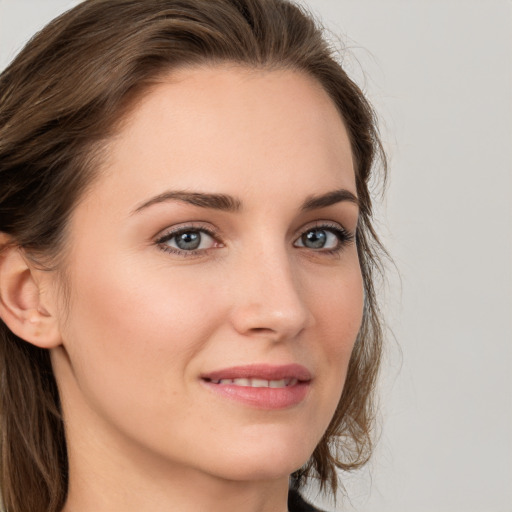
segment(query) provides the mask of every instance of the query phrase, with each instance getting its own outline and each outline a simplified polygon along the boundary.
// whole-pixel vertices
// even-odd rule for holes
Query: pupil
[[[317,249],[319,248],[323,248],[326,242],[327,236],[325,231],[321,230],[312,230],[302,236],[304,246]]]
[[[198,248],[201,242],[201,238],[200,233],[196,232],[187,232],[177,235],[176,240],[176,244],[180,249],[185,250],[193,250]]]

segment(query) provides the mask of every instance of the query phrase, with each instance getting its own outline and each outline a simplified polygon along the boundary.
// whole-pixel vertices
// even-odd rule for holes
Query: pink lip
[[[294,378],[300,381],[310,381],[312,376],[308,369],[301,365],[297,364],[279,365],[258,364],[239,366],[213,371],[200,376],[205,380],[214,380],[244,378],[256,378],[268,380],[277,380],[289,378],[292,379]]]
[[[303,366],[298,364],[282,365],[275,365],[258,364],[254,365],[239,366],[217,370],[201,375],[202,382],[209,390],[217,395],[243,404],[254,408],[271,410],[288,408],[297,405],[304,400],[310,388],[312,376],[309,370]],[[252,379],[277,380],[290,379],[297,381],[289,386],[279,388],[242,386],[228,383],[219,384],[218,380],[231,379],[243,379]]]

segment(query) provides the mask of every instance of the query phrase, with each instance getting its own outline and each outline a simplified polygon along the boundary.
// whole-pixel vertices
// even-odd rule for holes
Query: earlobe
[[[60,345],[60,334],[57,320],[49,311],[44,303],[40,288],[41,284],[37,279],[36,270],[28,263],[22,250],[16,246],[3,244],[4,240],[0,239],[0,246],[5,245],[0,254],[0,316],[9,329],[20,338],[42,348],[52,348]]]

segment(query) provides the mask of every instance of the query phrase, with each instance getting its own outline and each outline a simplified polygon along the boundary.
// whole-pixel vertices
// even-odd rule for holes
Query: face
[[[94,433],[88,452],[101,451],[121,459],[125,457],[234,480],[276,478],[286,476],[306,462],[329,424],[341,394],[349,359],[362,317],[362,281],[355,242],[358,212],[353,164],[347,132],[330,98],[312,79],[293,71],[257,71],[225,66],[182,70],[160,84],[138,103],[111,144],[102,173],[72,214],[66,265],[70,300],[62,309],[60,327],[62,345],[53,351],[52,358],[61,394],[72,454],[80,431],[82,444],[88,443],[84,432]]]

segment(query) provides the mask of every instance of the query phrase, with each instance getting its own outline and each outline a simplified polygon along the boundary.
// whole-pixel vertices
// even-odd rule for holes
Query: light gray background
[[[367,512],[512,512],[512,245],[512,2],[505,0],[312,0],[307,2],[352,50],[346,61],[352,75],[362,85],[381,114],[383,138],[390,157],[391,178],[387,198],[379,211],[381,230],[400,271],[401,279],[391,273],[385,309],[397,342],[390,339],[382,381],[382,437],[370,467],[345,479],[350,498],[337,502],[340,510]],[[30,35],[64,9],[79,2],[65,0],[0,0],[0,70],[4,67]]]

